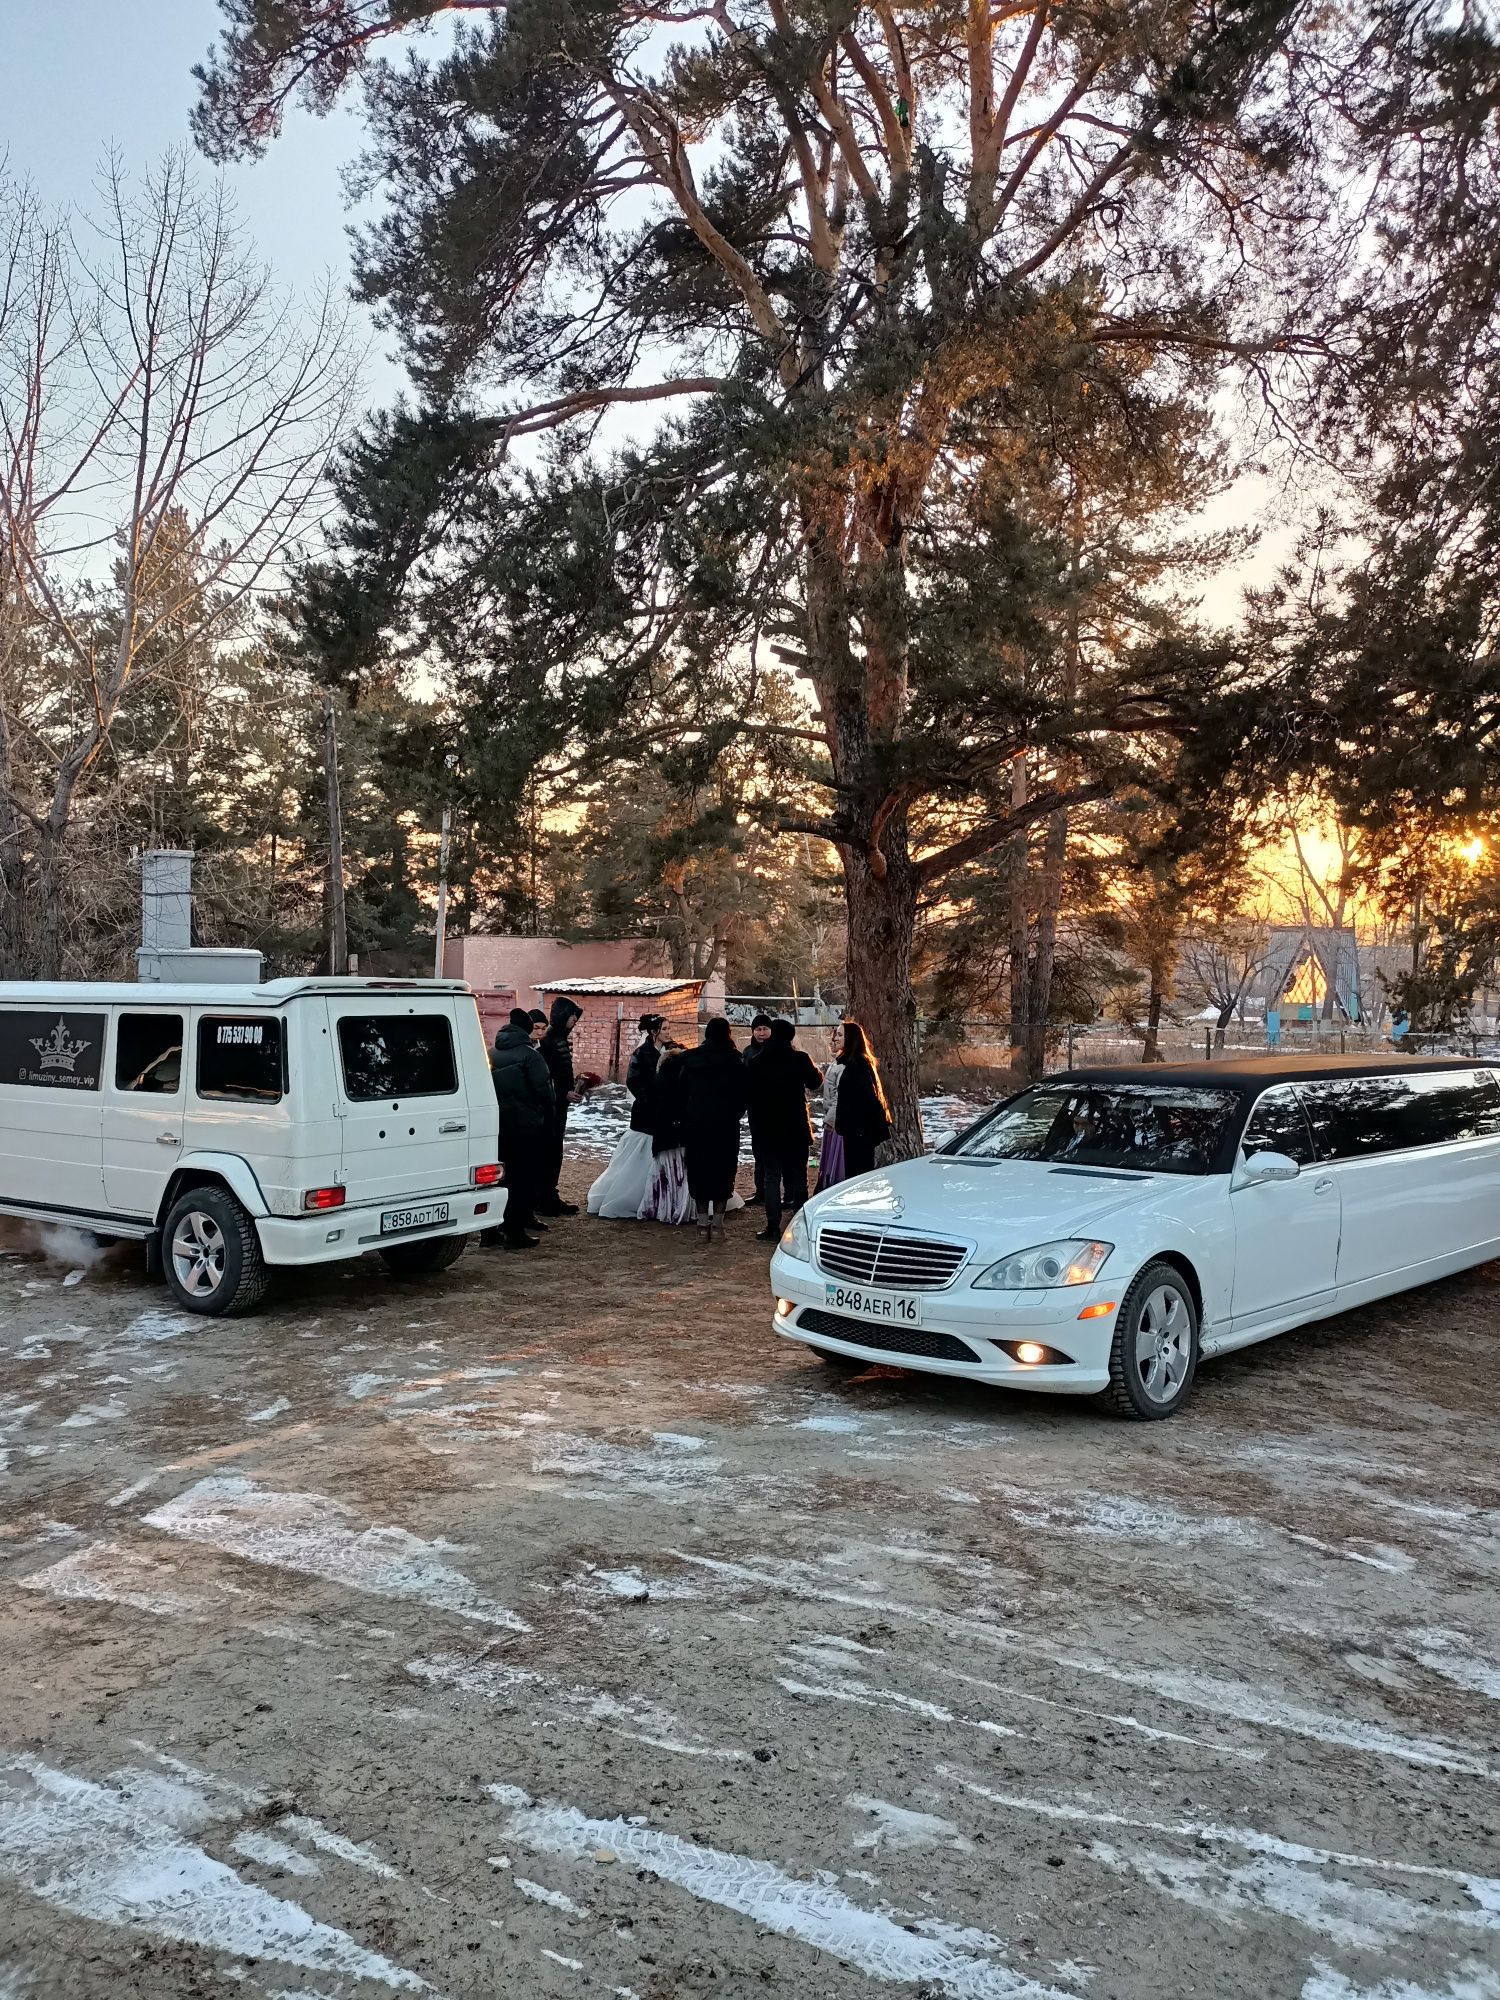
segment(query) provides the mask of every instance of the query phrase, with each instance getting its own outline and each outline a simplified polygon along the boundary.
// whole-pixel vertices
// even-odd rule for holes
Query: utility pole
[[[331,689],[325,690],[323,709],[324,750],[329,836],[328,911],[328,954],[330,975],[342,975],[348,971],[348,950],[344,876],[342,815],[339,785],[334,697]]]

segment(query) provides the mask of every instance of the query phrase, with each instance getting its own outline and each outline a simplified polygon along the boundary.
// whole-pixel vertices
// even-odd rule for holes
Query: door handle
[[[179,1144],[179,1135],[168,1132],[163,1132],[156,1135],[156,1143],[161,1144]]]
[[[1330,1190],[1333,1185],[1332,1178],[1325,1176],[1314,1183],[1314,1193],[1324,1193]]]
[[[443,1134],[461,1133],[467,1131],[466,1122],[457,1120],[445,1120],[440,1123],[439,1132]]]

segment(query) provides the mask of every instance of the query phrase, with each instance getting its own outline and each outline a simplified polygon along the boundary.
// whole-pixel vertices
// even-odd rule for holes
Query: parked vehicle
[[[248,1311],[263,1297],[271,1268],[337,1261],[374,1249],[398,1273],[430,1272],[455,1262],[472,1232],[493,1225],[503,1213],[495,1099],[474,997],[463,982],[296,978],[255,985],[0,983],[0,1212],[144,1242],[181,1306],[206,1315]]]
[[[869,1174],[815,1197],[788,1227],[771,1265],[776,1330],[835,1361],[882,1362],[1036,1391],[1103,1394],[1125,1417],[1169,1417],[1190,1393],[1200,1361],[1500,1256],[1500,1083],[1492,1069],[1455,1059],[1267,1059],[1088,1070],[1055,1077],[1005,1102],[933,1155]]]

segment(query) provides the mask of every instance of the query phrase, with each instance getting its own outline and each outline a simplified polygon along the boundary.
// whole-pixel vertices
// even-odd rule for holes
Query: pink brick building
[[[465,979],[482,994],[509,994],[505,1008],[515,1005],[529,1008],[542,1004],[541,995],[554,981],[611,977],[672,981],[669,947],[659,939],[565,941],[560,939],[500,934],[477,934],[447,939],[443,968],[446,976]],[[709,1012],[723,1012],[725,987],[722,974],[702,986],[704,1004]]]
[[[671,1038],[690,1045],[699,1040],[698,1019],[702,982],[608,974],[597,978],[559,979],[544,986],[540,1003],[549,1012],[554,997],[568,997],[584,1011],[572,1034],[573,1061],[578,1074],[593,1072],[608,1080],[620,1080],[638,1041],[637,1022],[643,1014],[656,1013],[664,1016]]]

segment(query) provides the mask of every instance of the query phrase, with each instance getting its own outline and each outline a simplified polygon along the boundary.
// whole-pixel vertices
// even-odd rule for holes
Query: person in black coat
[[[654,1134],[652,1102],[656,1075],[661,1053],[661,1039],[666,1024],[660,1014],[647,1014],[639,1019],[638,1028],[644,1038],[632,1055],[627,1071],[626,1086],[631,1102],[629,1129],[638,1133]]]
[[[777,1240],[782,1230],[783,1203],[794,1212],[807,1200],[807,1167],[813,1132],[807,1094],[821,1089],[823,1075],[805,1052],[795,1046],[795,1027],[789,1020],[776,1020],[761,1056],[746,1065],[746,1088],[750,1126],[763,1161],[766,1223],[757,1240]]]
[[[539,1053],[551,1077],[555,1101],[554,1117],[543,1168],[544,1182],[537,1211],[544,1216],[569,1216],[578,1214],[578,1206],[562,1200],[559,1184],[563,1160],[568,1107],[576,1099],[575,1076],[570,1037],[583,1009],[566,996],[558,995],[552,1002],[547,1029],[541,1040]]]
[[[843,1026],[843,1071],[839,1084],[834,1127],[844,1143],[845,1171],[850,1178],[873,1170],[875,1149],[888,1138],[891,1130],[889,1110],[877,1065],[859,1023],[846,1020]]]
[[[499,1114],[499,1151],[505,1167],[507,1197],[501,1239],[508,1250],[536,1247],[536,1240],[526,1233],[535,1222],[535,1206],[556,1120],[555,1096],[548,1070],[532,1040],[532,1022],[524,1009],[510,1011],[507,1025],[496,1037],[491,1067]]]
[[[749,1108],[749,1127],[754,1168],[754,1187],[751,1201],[758,1206],[765,1201],[765,1179],[766,1165],[762,1140],[758,1127],[756,1109],[752,1099]],[[742,1057],[748,1071],[756,1064],[769,1045],[773,1023],[772,1017],[763,1012],[757,1012],[752,1019],[750,1039]]]
[[[700,1227],[710,1241],[734,1190],[739,1158],[740,1126],[745,1110],[745,1068],[727,1021],[716,1016],[707,1022],[702,1043],[674,1059],[669,1068],[671,1099],[669,1114],[680,1124],[689,1190],[697,1208]]]

